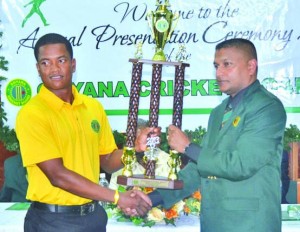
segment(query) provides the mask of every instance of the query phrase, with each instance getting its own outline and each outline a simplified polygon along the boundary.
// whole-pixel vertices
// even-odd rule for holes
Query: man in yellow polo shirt
[[[25,219],[24,228],[25,232],[41,231],[106,231],[107,216],[104,210],[96,201],[103,201],[114,202],[126,213],[130,215],[143,214],[150,208],[151,204],[148,199],[142,192],[134,191],[123,193],[98,186],[98,181],[100,166],[107,172],[112,172],[122,168],[121,158],[122,151],[117,149],[109,123],[103,107],[97,100],[78,93],[77,89],[72,84],[72,74],[76,68],[76,61],[73,57],[73,51],[70,42],[64,37],[58,34],[50,33],[41,37],[35,45],[34,52],[37,62],[36,66],[43,83],[39,93],[22,108],[17,116],[16,127],[17,134],[20,142],[22,159],[28,173],[28,185],[27,199],[33,201]],[[151,132],[158,132],[153,128],[147,128],[139,138],[139,142],[136,146],[136,151],[143,151],[145,147],[147,134]]]

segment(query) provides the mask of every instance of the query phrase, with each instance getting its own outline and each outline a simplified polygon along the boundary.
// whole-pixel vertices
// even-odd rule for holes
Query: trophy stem
[[[175,66],[175,79],[174,90],[173,109],[173,115],[172,124],[181,129],[182,123],[183,100],[184,81],[185,69],[185,65]]]
[[[143,63],[138,62],[134,62],[136,63],[133,63],[132,71],[131,90],[130,92],[129,107],[126,135],[126,146],[129,147],[134,147],[134,143],[136,138],[137,123],[138,117],[138,113],[140,94],[140,88],[142,73],[142,69]]]
[[[158,125],[159,108],[160,96],[161,79],[162,73],[162,65],[160,64],[153,64],[152,67],[152,78],[151,91],[150,106],[149,125],[151,127],[157,127]]]
[[[180,65],[175,67],[175,81],[174,92],[173,111],[173,115],[172,124],[181,129],[182,123],[182,119],[183,99],[184,79],[185,69],[186,65]],[[178,152],[174,150],[170,150],[170,165],[171,169],[168,178],[172,180],[177,180],[178,178],[177,172],[180,168],[181,163],[180,156]]]
[[[133,62],[132,73],[131,88],[129,104],[129,110],[127,123],[126,138],[126,142],[121,159],[124,165],[123,170],[121,174],[128,177],[133,175],[132,166],[136,160],[134,144],[136,137],[137,124],[140,93],[140,86],[142,74],[142,67],[143,63],[135,62],[134,64]]]
[[[148,160],[146,164],[146,168],[145,175],[146,177],[151,179],[155,178],[155,174],[156,160]]]
[[[158,125],[159,110],[160,94],[161,79],[162,73],[162,64],[153,64],[152,67],[152,77],[151,92],[150,105],[149,126],[152,127],[157,127]],[[156,145],[155,142],[150,142],[150,155],[147,159],[146,164],[145,176],[148,178],[154,178],[155,176],[156,160],[154,156],[154,150]],[[149,138],[149,141],[155,141],[153,139]]]

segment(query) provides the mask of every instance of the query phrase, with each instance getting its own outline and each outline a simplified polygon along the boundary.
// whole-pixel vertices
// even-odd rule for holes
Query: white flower
[[[177,212],[182,212],[185,204],[185,202],[181,200],[182,201],[177,202],[174,206]]]
[[[165,217],[165,213],[161,210],[155,207],[156,208],[152,208],[149,212],[148,215],[147,219],[148,217],[148,220],[153,220],[151,221],[159,222],[163,221],[164,217]]]

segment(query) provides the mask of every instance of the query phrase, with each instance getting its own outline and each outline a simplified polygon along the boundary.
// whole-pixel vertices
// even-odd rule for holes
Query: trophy
[[[152,60],[140,59],[136,54],[142,54],[141,52],[135,52],[136,58],[128,60],[132,63],[132,74],[130,95],[128,116],[126,134],[126,142],[123,150],[122,161],[124,165],[121,175],[117,177],[117,183],[122,185],[174,189],[179,189],[183,187],[183,182],[179,180],[177,174],[180,168],[181,161],[179,152],[170,149],[170,159],[168,163],[170,170],[168,177],[159,177],[155,175],[156,161],[159,155],[157,147],[160,138],[149,135],[147,139],[147,149],[144,153],[145,172],[141,175],[135,175],[132,170],[136,160],[136,152],[134,147],[134,143],[136,138],[138,115],[140,93],[141,89],[141,82],[143,65],[148,64],[152,65],[152,76],[150,100],[149,119],[149,127],[158,127],[160,92],[163,66],[171,66],[175,67],[175,76],[173,110],[173,115],[172,124],[181,129],[183,100],[184,78],[185,69],[189,64],[181,62],[165,62],[166,58],[163,51],[166,42],[169,38],[177,23],[179,16],[178,14],[174,14],[167,9],[169,5],[169,1],[165,0],[165,4],[155,3],[158,7],[157,11],[148,13],[148,21],[156,43],[156,52]]]
[[[151,11],[147,14],[147,19],[149,26],[151,30],[152,37],[154,40],[156,45],[153,60],[158,61],[166,61],[166,58],[164,53],[163,50],[167,41],[171,38],[170,37],[176,26],[179,18],[179,14],[177,13],[173,13],[167,9],[170,7],[169,0],[165,0],[165,4],[160,4],[158,0],[156,2],[157,9],[155,12]]]
[[[190,66],[189,64],[181,62],[165,62],[140,59],[131,59],[128,61],[132,62],[132,75],[128,117],[126,135],[126,142],[123,151],[122,160],[124,167],[122,171],[122,175],[117,177],[117,183],[123,185],[130,186],[149,187],[171,189],[179,189],[183,187],[183,182],[179,180],[177,175],[181,164],[180,153],[174,150],[170,150],[170,159],[168,163],[170,170],[168,177],[160,177],[155,175],[155,167],[158,154],[156,146],[159,144],[159,138],[149,136],[147,140],[147,149],[144,154],[145,168],[145,173],[141,175],[134,174],[132,169],[136,159],[134,144],[136,137],[138,115],[139,101],[141,86],[142,69],[144,64],[148,64],[152,65],[152,77],[150,101],[149,127],[158,127],[159,106],[160,96],[160,90],[163,66],[171,66],[175,67],[175,77],[173,107],[173,115],[172,124],[180,128],[181,128],[182,118],[183,99],[184,79],[185,68]]]

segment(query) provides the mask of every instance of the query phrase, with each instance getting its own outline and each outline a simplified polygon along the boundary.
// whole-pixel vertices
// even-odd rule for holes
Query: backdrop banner
[[[143,59],[153,59],[155,45],[147,19],[148,12],[156,10],[156,0],[132,0],[128,1],[118,0],[101,1],[95,0],[80,1],[68,0],[2,0],[0,10],[1,29],[3,33],[1,55],[9,61],[8,71],[0,74],[8,78],[1,87],[2,99],[9,117],[8,124],[13,128],[17,112],[38,91],[41,81],[36,70],[36,63],[33,53],[33,47],[40,36],[51,32],[60,33],[69,39],[73,45],[77,66],[73,81],[79,92],[98,99],[105,108],[113,130],[125,131],[127,123],[131,78],[132,64],[128,59],[135,58],[137,50]],[[243,1],[235,0],[175,0],[170,0],[170,9],[180,15],[177,25],[164,49],[168,61],[176,61],[179,54],[189,66],[185,73],[182,129],[194,129],[200,126],[207,128],[209,112],[227,96],[220,92],[215,79],[215,70],[213,64],[215,45],[222,41],[233,38],[245,38],[251,40],[256,46],[258,53],[259,70],[258,74],[260,82],[270,91],[280,98],[286,109],[288,117],[287,125],[294,124],[299,127],[300,99],[300,26],[298,22],[300,5],[300,1],[292,0],[276,0],[270,1],[252,0]],[[172,121],[174,82],[174,67],[163,67],[161,88],[159,124],[164,130]],[[144,65],[142,77],[139,117],[148,119],[149,111],[152,69],[151,65]]]

